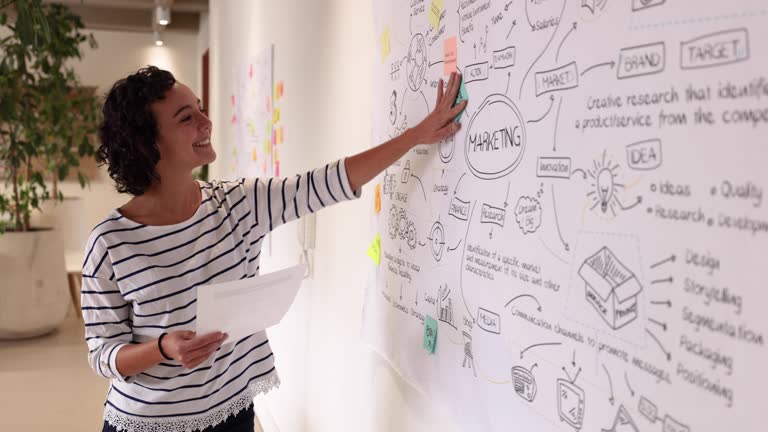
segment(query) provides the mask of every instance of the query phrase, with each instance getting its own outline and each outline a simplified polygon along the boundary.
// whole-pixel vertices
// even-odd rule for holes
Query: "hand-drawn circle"
[[[444,230],[442,225],[438,220],[432,226],[429,238],[431,239],[430,245],[430,249],[432,254],[436,261],[440,261],[442,257],[443,250],[445,242],[445,237]]]
[[[442,162],[447,163],[451,161],[454,155],[455,149],[455,135],[452,135],[447,138],[439,142],[438,147],[439,152]]]
[[[526,134],[521,114],[512,101],[503,94],[492,94],[486,98],[472,117],[468,126],[465,141],[465,157],[470,171],[477,177],[481,179],[490,180],[503,177],[515,170],[522,160],[526,144]]]
[[[428,65],[426,42],[422,34],[415,34],[411,40],[407,58],[406,71],[409,88],[414,91],[418,91],[424,81],[424,79]]]

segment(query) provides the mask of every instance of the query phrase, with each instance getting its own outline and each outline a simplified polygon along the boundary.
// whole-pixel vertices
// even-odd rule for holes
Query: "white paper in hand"
[[[233,342],[277,324],[286,313],[294,300],[302,281],[305,269],[304,264],[264,275],[235,281],[201,286],[197,292],[197,335],[218,331],[229,333],[228,341]]]

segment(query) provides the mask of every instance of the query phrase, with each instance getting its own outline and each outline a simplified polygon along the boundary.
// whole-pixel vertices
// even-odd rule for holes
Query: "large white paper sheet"
[[[234,281],[208,285],[198,288],[197,313],[197,334],[205,334],[217,331],[228,333],[230,341],[235,341],[279,323],[290,307],[294,300],[301,284],[305,269],[304,264],[260,276]]]
[[[456,135],[433,146],[418,145],[379,176],[380,212],[374,213],[370,238],[379,235],[380,263],[371,262],[372,282],[365,296],[363,337],[410,383],[443,408],[464,431],[601,432],[767,432],[764,389],[768,384],[768,288],[768,203],[763,199],[768,183],[768,3],[764,0],[373,0],[377,56],[373,59],[372,140],[375,146],[415,126],[434,109],[439,79],[454,70],[462,71],[468,103]],[[434,353],[424,349],[425,323],[432,317],[438,323]]]

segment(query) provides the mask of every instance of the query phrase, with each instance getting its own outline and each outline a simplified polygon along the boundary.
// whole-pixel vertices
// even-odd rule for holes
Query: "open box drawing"
[[[604,321],[614,330],[619,329],[635,320],[638,315],[637,299],[642,290],[642,286],[635,275],[621,262],[609,248],[603,247],[593,255],[587,258],[579,269],[578,274],[586,282],[586,298]]]

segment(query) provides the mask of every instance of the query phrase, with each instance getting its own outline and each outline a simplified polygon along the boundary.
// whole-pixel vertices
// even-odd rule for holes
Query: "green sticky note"
[[[461,79],[460,86],[454,106],[462,102],[463,101],[468,99],[468,95],[466,87],[462,77],[458,78]],[[457,123],[460,119],[464,111],[462,111],[454,118]]]
[[[368,250],[367,254],[375,263],[378,267],[380,265],[381,249],[381,242],[380,237],[378,233],[376,233],[375,237]]]
[[[436,346],[437,339],[438,325],[437,321],[433,318],[427,314],[425,321],[424,342],[423,346],[430,354],[434,354]]]

